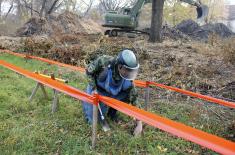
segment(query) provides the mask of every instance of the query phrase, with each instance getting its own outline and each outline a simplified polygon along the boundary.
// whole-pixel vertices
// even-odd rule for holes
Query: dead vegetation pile
[[[79,16],[78,15],[68,11],[65,11],[65,12],[59,15],[55,16],[56,15],[51,16],[46,19],[44,18],[34,17],[30,19],[25,23],[23,27],[19,28],[16,33],[17,36],[23,36],[40,35],[45,34],[49,35],[70,34],[79,34],[83,33],[87,34],[102,33],[103,31],[102,26],[101,26],[92,20],[90,19],[85,19],[79,18]]]
[[[225,62],[228,62],[235,65],[235,36],[234,38],[228,39],[222,42],[222,55],[223,57]]]
[[[78,35],[66,34],[52,38],[47,37],[49,36],[40,36],[26,37],[17,44],[21,44],[17,50],[21,52],[26,52],[32,55],[36,55],[48,58],[54,60],[74,65],[85,67],[87,63],[94,59],[100,55],[116,55],[121,49],[126,48],[132,49],[136,52],[141,64],[139,79],[154,81],[177,87],[218,97],[225,98],[235,99],[234,87],[235,76],[234,53],[235,49],[234,44],[234,38],[221,41],[216,41],[216,38],[210,38],[209,43],[173,41],[165,41],[161,44],[152,44],[145,40],[139,40],[135,38],[129,38],[125,37],[119,38],[109,38],[102,35],[76,34]]]
[[[12,37],[4,36],[0,36],[0,49],[6,49],[17,50],[21,48],[22,46],[21,40],[24,38],[18,37]]]
[[[86,45],[87,46],[92,47],[92,42],[99,42],[100,35],[96,35],[78,34],[76,35],[68,34],[64,34],[59,36],[53,37],[48,37],[47,35],[41,36],[34,36],[22,38],[20,42],[21,46],[17,49],[18,52],[22,52],[27,53],[31,55],[35,55],[47,58],[61,62],[69,64],[81,66],[85,66],[85,64],[83,60],[85,60],[89,52],[83,50],[85,47],[87,51]],[[89,50],[92,51],[96,48],[95,47],[91,49]],[[10,49],[12,48],[7,48]]]
[[[192,42],[185,43],[175,42],[168,42],[166,41],[162,44],[152,45],[152,44],[141,42],[138,43],[138,51],[143,51],[140,53],[146,53],[146,48],[149,55],[145,59],[141,59],[142,68],[141,71],[143,74],[139,77],[143,79],[149,78],[149,80],[154,81],[181,88],[204,94],[209,94],[209,95],[221,98],[227,98],[235,100],[234,81],[235,83],[235,66],[233,63],[233,61],[225,59],[226,55],[231,55],[231,53],[234,53],[234,49],[224,51],[227,47],[225,43],[221,45],[216,45],[212,46],[208,44],[204,43]],[[226,42],[232,42],[230,39]],[[230,46],[232,46],[228,43],[226,43]]]

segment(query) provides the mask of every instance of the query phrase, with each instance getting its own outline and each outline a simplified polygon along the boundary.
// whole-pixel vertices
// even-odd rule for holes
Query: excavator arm
[[[125,7],[120,10],[122,11],[108,11],[105,15],[104,17],[105,23],[101,26],[113,28],[111,29],[113,30],[107,30],[105,31],[105,35],[113,36],[117,36],[119,31],[120,32],[143,33],[143,31],[137,30],[139,18],[138,18],[142,7],[147,3],[151,3],[153,1],[151,0],[137,0],[135,4],[131,7]],[[200,25],[204,24],[206,19],[208,15],[208,10],[209,10],[207,6],[202,4],[200,1],[201,0],[179,0],[186,3],[187,3],[196,7],[197,13],[197,18],[196,22]]]
[[[200,7],[201,3],[201,1],[199,0],[179,0],[181,1],[189,4],[195,6]]]
[[[200,0],[179,0],[182,2],[189,3],[187,4],[192,5],[198,7],[196,8],[197,14],[197,23],[202,24],[204,24],[205,23],[208,16],[209,10],[208,6],[207,6],[203,4],[202,4]]]

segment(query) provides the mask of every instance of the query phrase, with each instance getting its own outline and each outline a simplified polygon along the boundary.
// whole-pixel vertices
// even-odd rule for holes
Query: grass
[[[110,122],[112,131],[105,133],[99,128],[97,146],[95,150],[90,149],[91,127],[84,120],[82,111],[81,102],[74,99],[66,95],[60,94],[60,108],[55,114],[51,114],[51,106],[52,90],[46,88],[50,97],[49,101],[44,99],[41,90],[39,90],[31,103],[28,102],[28,98],[36,84],[35,82],[0,66],[0,155],[11,154],[173,154],[217,154],[207,149],[203,148],[198,145],[173,136],[157,129],[147,126],[145,128],[142,137],[132,137],[132,131],[134,127],[134,122],[131,118],[119,113],[120,121],[118,124]],[[207,127],[201,127],[205,120],[199,120],[202,116],[197,113],[198,119],[192,117],[191,109],[193,105],[187,106],[181,103],[173,105],[163,101],[161,102],[154,102],[151,111],[174,120],[179,121],[211,133],[215,133],[222,136],[226,134],[222,129],[218,131],[218,124]],[[49,72],[53,72],[58,76],[62,74],[62,78],[69,79],[69,84],[80,89],[84,90],[86,86],[86,80],[84,75],[51,65],[46,64],[38,61],[32,60],[25,61],[24,59],[9,55],[0,53],[0,59],[31,71],[41,71],[46,69]]]

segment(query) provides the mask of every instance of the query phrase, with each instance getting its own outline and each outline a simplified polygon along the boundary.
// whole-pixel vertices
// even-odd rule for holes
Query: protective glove
[[[93,95],[94,94],[98,94],[97,89],[93,89],[91,93]]]
[[[141,121],[137,121],[137,125],[135,129],[134,130],[134,134],[133,132],[134,136],[136,136],[136,137],[141,135],[143,128],[142,122]]]

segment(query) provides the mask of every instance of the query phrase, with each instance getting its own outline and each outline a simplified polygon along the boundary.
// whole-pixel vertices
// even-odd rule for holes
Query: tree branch
[[[24,3],[26,8],[30,9],[30,10],[35,12],[39,14],[40,14],[40,12],[34,9],[33,8],[32,4],[30,7],[27,3],[26,0],[22,0]]]
[[[13,7],[14,1],[15,0],[12,0],[11,6],[10,7],[6,15],[5,16],[5,20],[7,18]]]
[[[42,6],[40,12],[39,16],[42,17],[43,16],[43,12],[45,8],[45,3],[46,5],[47,0],[43,0]]]
[[[56,5],[59,0],[55,0],[51,6],[48,12],[47,13],[47,14],[51,14]]]

